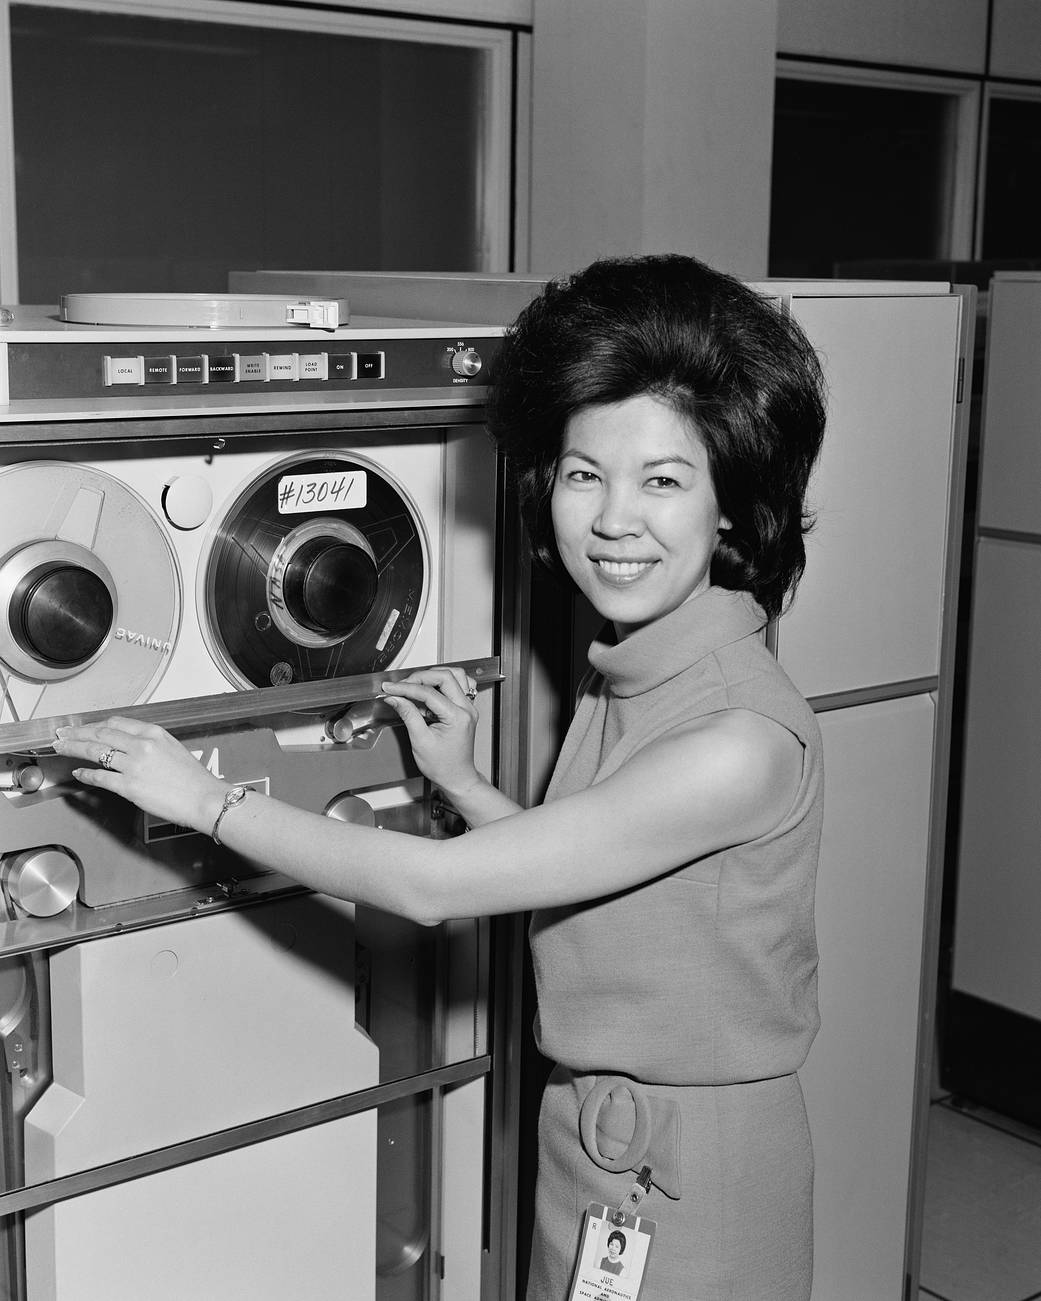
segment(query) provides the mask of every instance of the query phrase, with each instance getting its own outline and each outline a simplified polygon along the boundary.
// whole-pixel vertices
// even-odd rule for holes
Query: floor
[[[931,1106],[919,1301],[1041,1301],[1041,1133],[982,1108],[957,1107],[946,1097]]]

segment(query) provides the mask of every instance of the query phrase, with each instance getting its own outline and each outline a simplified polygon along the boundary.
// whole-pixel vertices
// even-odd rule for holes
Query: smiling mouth
[[[653,567],[654,561],[620,561],[600,558],[594,560],[594,566],[601,575],[615,583],[627,583],[635,581]]]

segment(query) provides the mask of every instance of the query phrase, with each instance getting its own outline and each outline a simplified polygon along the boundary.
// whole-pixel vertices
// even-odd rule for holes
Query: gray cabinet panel
[[[793,298],[792,312],[820,351],[829,387],[829,417],[822,456],[809,491],[817,524],[807,540],[807,570],[794,604],[778,624],[778,659],[805,695],[819,695],[934,677],[938,672],[957,371],[961,300],[947,294],[870,297],[861,290],[860,296]]]
[[[827,792],[816,905],[820,957],[819,990],[822,1025],[801,1076],[806,1097],[816,1162],[814,1301],[892,1301],[903,1294],[905,1237],[916,1097],[920,981],[927,907],[927,874],[934,707],[927,695],[828,712],[819,718],[824,740]]]

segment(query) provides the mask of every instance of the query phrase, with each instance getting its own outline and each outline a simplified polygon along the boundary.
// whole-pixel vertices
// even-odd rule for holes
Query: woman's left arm
[[[583,902],[639,884],[716,850],[757,838],[775,827],[793,805],[802,773],[802,746],[790,732],[763,716],[737,709],[706,717],[667,734],[638,752],[610,777],[575,795],[500,818],[452,840],[435,840],[359,826],[309,813],[260,794],[250,794],[221,818],[220,838],[230,849],[319,891],[432,924],[453,917],[507,913]],[[120,794],[154,814],[209,835],[229,789],[159,727],[115,718],[106,725],[63,729],[55,751],[97,763],[111,749],[113,766],[76,769],[80,781]]]

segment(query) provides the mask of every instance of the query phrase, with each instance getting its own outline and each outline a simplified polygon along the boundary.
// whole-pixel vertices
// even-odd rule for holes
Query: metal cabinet
[[[817,524],[807,540],[807,572],[791,608],[773,632],[779,661],[819,713],[825,747],[825,822],[816,907],[820,961],[821,1029],[802,1072],[816,1160],[814,1301],[890,1301],[915,1280],[923,1190],[925,1123],[931,1068],[953,678],[958,543],[968,415],[968,362],[974,291],[953,292],[944,284],[856,283],[770,284],[819,350],[829,387],[829,416],[824,448],[809,494]]]
[[[946,1004],[942,1081],[954,1092],[1034,1124],[1041,1124],[1041,1107],[1034,1075],[1026,1068],[1041,1050],[1041,966],[1036,938],[1041,919],[1041,801],[1041,747],[1037,723],[1041,709],[1041,662],[1036,651],[1041,633],[1041,440],[1041,389],[1038,360],[1041,355],[1041,275],[1035,272],[1000,272],[991,283],[980,457],[980,487],[973,570],[971,625],[965,690],[964,735],[950,989]]]

